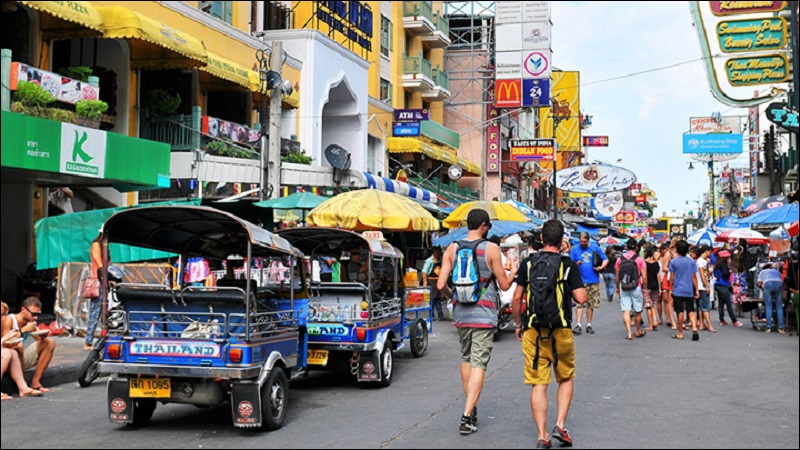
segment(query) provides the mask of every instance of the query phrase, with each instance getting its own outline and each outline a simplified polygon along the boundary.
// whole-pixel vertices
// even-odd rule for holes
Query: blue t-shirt
[[[780,271],[773,269],[767,269],[760,272],[758,279],[759,282],[767,283],[770,282],[782,282],[782,276]]]
[[[674,281],[672,295],[674,296],[694,298],[695,291],[693,281],[698,270],[696,263],[693,259],[687,256],[681,256],[670,261],[669,266],[669,271],[672,275]]]
[[[600,282],[600,273],[594,270],[593,263],[593,253],[596,251],[604,261],[608,260],[605,254],[595,243],[591,243],[587,249],[583,249],[580,245],[573,247],[570,252],[570,258],[577,263],[578,262],[583,262],[579,265],[583,284],[596,284]]]
[[[335,260],[336,259],[325,257],[318,257],[318,260],[320,268],[320,274],[324,274],[333,273],[333,269],[332,265]],[[328,264],[329,259],[331,261],[331,265]]]

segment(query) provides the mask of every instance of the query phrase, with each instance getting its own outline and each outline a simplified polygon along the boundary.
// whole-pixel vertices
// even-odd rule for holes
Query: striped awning
[[[481,170],[479,166],[467,160],[460,158],[456,155],[454,150],[450,150],[446,147],[432,144],[420,139],[414,138],[402,138],[392,137],[388,139],[387,148],[390,153],[421,153],[432,159],[452,165],[456,165],[462,168],[464,172],[464,176],[480,176]]]
[[[422,201],[431,202],[438,202],[437,195],[427,190],[415,187],[407,183],[383,177],[378,177],[366,172],[362,172],[366,183],[365,187],[395,193],[408,197]]]

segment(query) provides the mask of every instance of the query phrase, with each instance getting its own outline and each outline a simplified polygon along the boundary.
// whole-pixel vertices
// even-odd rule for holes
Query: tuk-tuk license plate
[[[329,352],[326,350],[308,350],[308,359],[307,363],[310,365],[327,366]]]
[[[160,378],[156,379],[146,378],[129,379],[130,386],[129,389],[129,394],[130,398],[170,398],[171,394],[171,382],[169,378]]]

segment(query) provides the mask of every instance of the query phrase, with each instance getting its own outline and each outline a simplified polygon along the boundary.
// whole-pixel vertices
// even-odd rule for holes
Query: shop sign
[[[491,121],[487,128],[487,158],[486,167],[487,173],[500,173],[500,132],[499,123],[495,120],[491,120],[497,117],[497,110],[490,104],[488,107],[488,115]]]
[[[511,157],[512,161],[553,161],[555,154],[555,139],[534,139],[532,140],[526,140],[512,141],[510,146],[511,148]]]
[[[60,172],[73,175],[96,178],[104,178],[105,172],[106,148],[106,132],[66,123],[62,123],[61,132],[61,163]]]
[[[623,224],[633,224],[636,220],[636,216],[635,212],[631,211],[624,211],[617,214],[615,218],[616,222]]]
[[[529,22],[527,21],[522,23],[522,32],[523,50],[551,50],[551,25],[549,21],[545,22]]]
[[[736,58],[730,59],[725,64],[728,81],[734,86],[747,86],[778,83],[786,82],[790,78],[788,69],[789,65],[787,57],[781,54],[772,54],[763,56],[755,57]]]
[[[12,62],[10,88],[12,90],[16,90],[19,82],[25,81],[35,83],[41,86],[59,101],[70,104],[75,104],[81,100],[95,100],[99,99],[99,88],[92,86],[88,83],[61,76],[61,75],[43,70],[20,63]]]
[[[551,90],[549,78],[544,78],[542,79],[524,79],[522,83],[523,103],[523,107],[549,107],[551,104]]]
[[[419,137],[421,134],[421,127],[419,122],[415,123],[393,123],[393,137]]]
[[[593,206],[599,213],[605,217],[612,217],[619,213],[623,208],[624,202],[622,193],[618,192],[613,192],[609,193],[602,193],[594,195]]]
[[[798,112],[790,109],[786,103],[771,103],[767,109],[767,118],[773,123],[793,133],[800,133],[800,124],[798,118]]]
[[[317,18],[328,25],[331,29],[339,32],[350,41],[358,45],[368,51],[372,51],[373,21],[373,11],[366,2],[352,1],[316,1]]]
[[[609,136],[583,136],[583,147],[609,147]]]
[[[721,115],[717,117],[694,117],[690,118],[690,133],[695,134],[737,134],[742,133],[741,121],[739,117],[721,117]]]
[[[620,167],[604,165],[582,165],[563,169],[558,171],[556,177],[556,184],[557,188],[567,192],[579,192],[598,193],[620,191],[629,188],[637,179],[634,173],[626,169]]]
[[[549,78],[551,73],[551,51],[549,50],[540,50],[522,53],[526,55],[522,63],[523,70],[523,78],[529,79],[532,78]]]
[[[721,50],[726,53],[745,52],[767,50],[780,50],[786,46],[788,25],[785,19],[778,17],[770,18],[730,21],[722,21],[717,26],[717,33]]]
[[[400,109],[394,111],[394,122],[399,123],[417,123],[425,120],[429,120],[429,109]]]
[[[711,11],[717,16],[728,15],[748,14],[766,12],[776,12],[784,9],[786,5],[787,1],[710,1]]]
[[[523,53],[520,51],[502,51],[498,50],[495,55],[495,77],[498,81],[501,80],[518,80],[522,78],[522,63]],[[497,45],[499,46],[499,41]]]
[[[739,154],[743,152],[743,136],[740,134],[683,134],[683,154],[699,154],[735,153]]]
[[[499,78],[496,82],[495,102],[495,106],[499,108],[505,108],[522,107],[522,79],[505,80],[507,79],[500,80]]]
[[[638,203],[646,203],[647,201],[647,197],[642,195],[635,197],[635,202]]]

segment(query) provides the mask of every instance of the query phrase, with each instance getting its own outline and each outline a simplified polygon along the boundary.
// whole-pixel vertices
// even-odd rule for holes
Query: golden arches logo
[[[522,99],[521,96],[521,80],[498,80],[496,88],[496,104],[499,105],[512,105],[510,106],[521,104]]]

